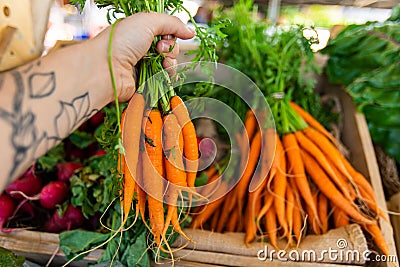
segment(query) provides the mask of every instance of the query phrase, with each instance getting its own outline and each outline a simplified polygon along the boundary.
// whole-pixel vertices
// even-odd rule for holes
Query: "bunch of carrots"
[[[198,166],[198,151],[195,127],[190,119],[187,108],[180,97],[172,93],[167,96],[160,96],[160,108],[146,106],[145,98],[142,91],[138,90],[130,101],[127,108],[123,112],[121,118],[122,138],[124,145],[124,154],[121,150],[118,161],[119,171],[123,178],[123,187],[120,200],[123,211],[123,224],[125,224],[129,216],[132,206],[135,205],[136,216],[140,215],[144,223],[149,219],[149,228],[154,237],[154,241],[162,251],[164,243],[169,248],[166,236],[170,225],[176,232],[189,239],[181,229],[181,214],[178,208],[178,200],[184,201],[183,192],[196,194],[193,190]],[[164,203],[167,203],[166,213],[164,213]]]
[[[255,111],[248,110],[245,120],[245,131],[236,137],[243,159],[248,148],[248,159],[240,164],[241,177],[233,190],[217,201],[207,204],[192,217],[191,229],[207,229],[218,232],[245,232],[245,243],[249,244],[254,241],[267,239],[277,250],[298,245],[306,234],[324,234],[330,229],[344,226],[351,223],[357,223],[370,234],[382,252],[388,255],[388,247],[378,224],[378,217],[386,218],[376,201],[372,187],[366,178],[353,167],[337,148],[337,141],[317,120],[295,103],[286,98],[278,100],[271,105],[278,131],[273,128],[266,128],[257,122]],[[221,175],[212,167],[206,171],[210,182],[215,181]],[[254,177],[262,181],[255,191],[248,192],[249,182]],[[278,238],[287,240],[285,247],[278,247]],[[245,136],[249,138],[250,146],[246,148],[243,141]],[[263,171],[263,166],[270,167],[269,171]],[[270,159],[271,151],[275,150],[274,156]],[[256,168],[258,163],[262,168]]]

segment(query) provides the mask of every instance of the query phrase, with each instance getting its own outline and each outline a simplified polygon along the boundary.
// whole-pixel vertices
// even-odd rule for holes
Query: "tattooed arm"
[[[0,145],[1,149],[0,158],[1,165],[0,172],[0,193],[6,185],[28,168],[33,162],[66,137],[82,123],[95,113],[114,99],[107,59],[108,42],[110,29],[106,29],[103,33],[93,39],[61,49],[47,56],[15,69],[0,74],[0,126],[1,132]],[[160,35],[174,36],[184,39],[192,38],[195,34],[176,18],[164,14],[146,13],[140,13],[125,19],[118,23],[115,29],[113,41],[113,65],[120,102],[130,100],[135,90],[135,82],[133,78],[133,67],[148,50],[155,36]],[[157,43],[157,48],[167,56],[164,62],[165,67],[176,64],[176,57],[178,53],[178,48],[175,44],[173,51],[169,51],[169,47],[175,43],[175,39],[167,38]]]

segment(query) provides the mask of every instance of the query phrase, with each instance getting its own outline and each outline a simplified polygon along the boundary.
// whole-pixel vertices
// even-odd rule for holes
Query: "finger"
[[[153,27],[152,27],[154,35],[173,35],[178,38],[183,39],[189,39],[195,37],[195,32],[193,29],[189,28],[177,17],[165,14],[157,13],[150,13],[155,18],[152,19]]]
[[[163,60],[162,65],[165,70],[166,70],[172,81],[176,81],[177,79],[177,74],[176,70],[177,66],[177,60],[172,58],[167,57]]]
[[[157,44],[156,48],[158,51],[158,52],[163,54],[164,56],[172,58],[176,58],[178,56],[179,52],[179,47],[178,42],[177,44],[175,40],[160,40]]]
[[[176,40],[176,37],[170,34],[166,35],[163,35],[162,38],[164,40]]]

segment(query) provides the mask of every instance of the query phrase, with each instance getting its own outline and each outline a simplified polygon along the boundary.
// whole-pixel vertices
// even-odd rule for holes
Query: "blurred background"
[[[261,1],[255,1],[261,17],[265,17],[273,23],[284,25],[288,25],[299,24],[307,26],[312,26],[317,29],[320,40],[320,44],[313,47],[314,50],[318,50],[324,47],[330,36],[340,30],[343,26],[354,23],[361,24],[370,21],[384,21],[390,16],[391,8],[400,2],[397,0],[381,1],[365,0],[335,0],[305,1],[281,0]],[[82,12],[79,12],[76,6],[72,5],[70,1],[54,0],[50,11],[48,28],[45,38],[45,52],[53,47],[58,40],[80,40],[90,38],[96,35],[109,24],[106,18],[106,8],[99,9],[93,2],[93,0],[87,0]],[[197,23],[206,24],[211,21],[214,13],[222,8],[232,6],[235,1],[229,0],[183,0],[185,6],[191,13]],[[187,24],[190,18],[185,14],[179,12],[177,16]]]

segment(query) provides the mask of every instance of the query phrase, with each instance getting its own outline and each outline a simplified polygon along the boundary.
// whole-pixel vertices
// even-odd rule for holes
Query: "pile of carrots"
[[[353,167],[337,148],[337,141],[317,120],[295,103],[288,100],[279,100],[279,114],[286,114],[287,121],[275,116],[278,131],[260,126],[253,111],[248,111],[245,120],[245,131],[237,136],[240,152],[245,151],[240,142],[247,133],[250,143],[247,162],[240,164],[241,177],[233,190],[218,200],[196,210],[190,228],[199,229],[207,229],[218,232],[245,232],[245,243],[249,244],[254,241],[267,240],[277,249],[297,246],[306,234],[325,234],[329,229],[341,227],[351,223],[357,223],[371,235],[376,245],[384,254],[389,255],[388,247],[378,224],[378,217],[385,216],[377,204],[372,187],[366,178]],[[253,176],[263,182],[252,192],[248,191],[249,183]],[[221,177],[213,166],[206,170],[211,182]],[[283,238],[287,241],[285,247],[278,247],[278,241]],[[263,172],[263,165],[271,168],[267,172]],[[275,149],[274,158],[268,158]],[[291,120],[291,125],[283,125]],[[258,163],[262,168],[256,168]],[[260,145],[264,141],[265,146]]]
[[[137,217],[140,215],[144,223],[149,222],[149,228],[154,237],[154,241],[162,251],[165,244],[169,249],[166,234],[170,226],[181,235],[186,237],[180,226],[182,218],[178,208],[179,203],[184,204],[183,192],[192,195],[197,172],[198,149],[195,128],[189,117],[188,110],[180,97],[176,95],[170,95],[168,100],[161,105],[149,108],[141,91],[137,91],[129,103],[127,107],[123,112],[121,118],[122,138],[124,146],[124,151],[120,151],[118,160],[119,172],[122,178],[121,206],[123,211],[123,224],[125,225],[134,204]],[[164,202],[168,208],[164,213]]]

